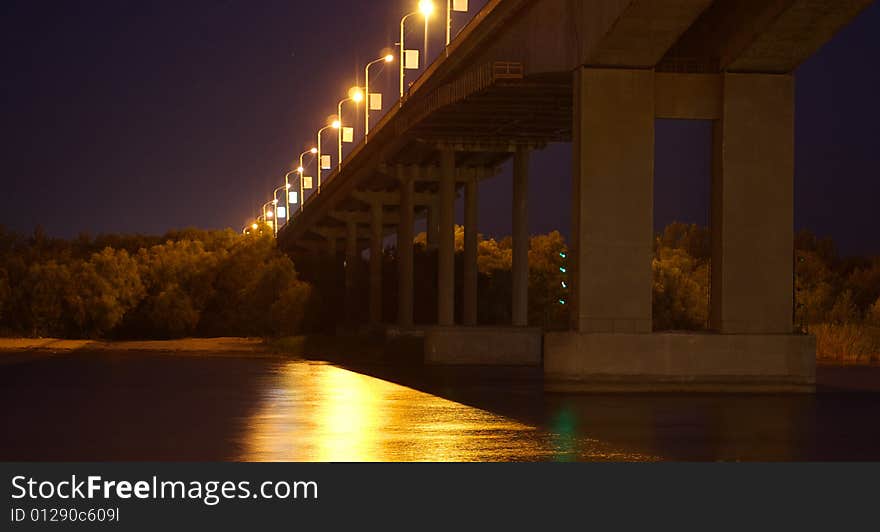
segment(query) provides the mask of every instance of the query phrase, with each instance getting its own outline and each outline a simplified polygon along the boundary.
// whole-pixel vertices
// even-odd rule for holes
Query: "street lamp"
[[[285,219],[285,225],[289,220],[289,193],[290,185],[285,177],[286,184],[277,188],[273,192],[273,203],[276,207],[276,214],[278,210],[278,204],[277,193],[282,190],[286,191],[285,192],[285,203],[286,205],[283,218]],[[276,222],[283,216],[276,216]],[[277,233],[277,223],[276,224],[276,235]]]
[[[289,176],[292,174],[298,172],[295,170],[285,173],[284,180],[285,184],[284,186],[287,191],[285,196],[286,220],[287,224],[290,220],[291,216],[290,205],[290,190],[291,186],[289,182]]]
[[[449,46],[452,36],[452,16],[453,12],[468,12],[468,4],[467,0],[447,0],[446,15],[446,45]]]
[[[364,137],[365,143],[369,133],[371,102],[369,86],[369,71],[370,67],[376,64],[384,62],[385,63],[390,63],[394,61],[394,57],[392,54],[388,54],[383,57],[377,59],[367,64],[365,68],[365,94],[367,101],[365,107],[365,128]]]
[[[339,119],[334,117],[330,123],[330,124],[318,130],[317,135],[317,155],[318,159],[317,164],[317,176],[316,191],[320,193],[322,173],[322,161],[323,155],[321,149],[321,135],[325,130],[332,129],[338,130],[341,126],[341,123]]]
[[[337,134],[338,148],[338,165],[341,166],[343,158],[343,152],[342,147],[345,128],[342,124],[342,105],[347,102],[353,102],[357,104],[364,100],[364,96],[363,91],[358,87],[352,87],[348,92],[348,97],[341,100],[338,104],[338,111],[337,115],[340,122],[340,127]]]
[[[299,159],[299,165],[295,171],[299,173],[299,194],[298,198],[300,209],[302,209],[304,205],[304,187],[303,183],[304,175],[305,168],[304,167],[303,159],[306,154],[313,154],[313,155],[318,153],[318,148],[313,147],[308,150],[300,154]],[[320,162],[318,159],[317,164],[319,168]]]
[[[274,201],[269,201],[263,204],[262,209],[263,215],[262,217],[265,223],[271,223],[273,228],[273,233],[277,232],[277,220],[273,219],[274,217],[274,211],[270,209],[266,210],[268,205],[273,205],[277,204],[277,200]]]
[[[428,19],[434,9],[433,1],[429,0],[420,0],[418,11],[413,12],[406,15],[401,19],[400,26],[400,55],[400,97],[403,98],[405,91],[405,73],[406,53],[404,41],[405,41],[405,33],[404,29],[406,20],[411,17],[421,14],[425,17],[425,54],[427,57],[427,43]]]

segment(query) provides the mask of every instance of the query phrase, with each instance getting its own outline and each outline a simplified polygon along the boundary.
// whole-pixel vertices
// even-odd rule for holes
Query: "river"
[[[825,383],[816,395],[643,394],[626,395],[565,395],[544,393],[538,370],[503,368],[444,368],[412,366],[337,364],[272,356],[204,356],[123,352],[82,352],[62,355],[24,355],[0,365],[0,409],[3,421],[0,460],[105,461],[425,461],[642,461],[675,460],[701,461],[880,460],[880,392],[880,368],[821,368],[820,377]],[[876,391],[842,391],[847,387]]]

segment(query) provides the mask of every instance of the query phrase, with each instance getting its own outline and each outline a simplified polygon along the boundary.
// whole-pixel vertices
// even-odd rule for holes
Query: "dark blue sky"
[[[363,65],[397,40],[399,16],[415,7],[416,0],[294,2],[289,0],[205,0],[140,2],[7,0],[3,4],[2,81],[3,166],[0,224],[26,233],[41,223],[50,235],[71,236],[81,232],[162,232],[173,227],[241,227],[277,185],[295,157],[313,143],[314,131],[350,86],[362,80]],[[796,225],[834,238],[845,253],[880,253],[880,100],[880,68],[880,5],[875,4],[797,71]],[[710,126],[700,122],[658,122],[655,225],[677,220],[706,223],[710,146]],[[570,145],[559,145],[534,155],[531,188],[531,231],[569,230]],[[481,231],[500,236],[509,233],[510,179],[508,171],[481,187]],[[386,105],[396,98],[396,79],[394,70],[373,77],[384,93]],[[455,19],[459,29],[484,2],[471,0],[471,14]],[[433,52],[441,49],[442,29],[436,24]],[[414,26],[412,38],[419,41],[421,33]]]

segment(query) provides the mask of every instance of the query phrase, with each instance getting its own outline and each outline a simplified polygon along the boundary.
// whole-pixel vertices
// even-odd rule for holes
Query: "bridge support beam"
[[[337,253],[337,235],[333,234],[327,236],[327,253],[333,264],[335,264]]]
[[[345,305],[347,320],[350,324],[354,323],[358,304],[356,294],[356,269],[358,264],[357,249],[357,235],[358,237],[357,223],[350,219],[346,224],[345,268]]]
[[[528,223],[528,178],[530,154],[527,148],[521,146],[515,151],[513,169],[512,250],[512,325],[518,327],[524,327],[528,325],[528,257],[529,246]]]
[[[397,241],[399,260],[398,325],[402,328],[413,327],[413,304],[414,274],[413,270],[414,210],[414,182],[410,175],[407,175],[403,166],[397,166],[397,176],[400,182],[400,220],[397,235]]]
[[[652,329],[652,275],[654,124],[654,72],[649,70],[583,68],[575,73],[574,100],[573,239],[574,280],[572,303],[572,328],[579,333],[650,333]]]
[[[793,331],[792,301],[793,297],[793,210],[794,130],[793,77],[786,75],[726,74],[723,79],[723,97],[722,118],[715,123],[712,213],[711,327],[719,332],[739,334],[750,333],[788,334]]]
[[[651,334],[652,180],[653,171],[654,75],[652,71],[584,69],[575,74],[573,225],[573,332],[547,332],[543,338],[545,386],[553,391],[709,391],[808,392],[815,389],[815,340],[807,335],[792,335],[792,273],[793,89],[790,75],[724,74],[721,109],[715,125],[715,150],[712,195],[712,284],[711,323],[720,334]]]
[[[435,203],[427,206],[426,219],[426,249],[430,250],[434,250],[438,248],[439,214],[439,208]]]
[[[441,165],[441,173],[439,187],[438,284],[437,291],[438,325],[445,326],[453,326],[455,319],[454,313],[455,305],[455,236],[454,232],[455,174],[455,152],[448,148],[443,148],[440,153]]]
[[[478,251],[478,183],[477,179],[470,179],[465,183],[464,236],[463,279],[463,304],[462,321],[464,325],[469,326],[477,325],[478,317],[478,267],[477,263]]]
[[[369,277],[370,289],[369,316],[371,325],[379,325],[382,321],[382,312],[383,308],[382,295],[383,251],[383,207],[381,203],[375,201],[371,206],[370,260],[369,265],[370,273]]]

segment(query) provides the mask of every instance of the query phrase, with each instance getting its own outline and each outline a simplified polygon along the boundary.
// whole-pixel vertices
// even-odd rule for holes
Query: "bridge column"
[[[326,238],[327,238],[327,252],[333,264],[335,264],[337,253],[337,234],[328,234]]]
[[[403,328],[411,327],[413,323],[413,291],[414,287],[413,266],[414,214],[414,181],[411,176],[406,174],[402,166],[397,166],[397,176],[400,183],[400,218],[397,235],[399,259],[399,288],[398,311],[398,325]]]
[[[464,325],[473,326],[477,324],[478,308],[477,294],[478,290],[478,267],[477,263],[478,247],[478,181],[475,177],[467,181],[465,186],[464,233],[463,282],[463,309],[462,320]]]
[[[712,237],[711,304],[710,319],[712,328],[723,333],[792,333],[792,327],[794,129],[793,77],[786,75],[725,74],[723,81],[723,103],[721,120],[716,121],[712,197]]]
[[[650,333],[652,329],[652,280],[654,117],[654,72],[649,70],[582,68],[575,72],[574,90],[572,252],[574,262],[572,328],[580,333]]]
[[[438,211],[439,209],[436,204],[431,204],[427,206],[426,219],[426,249],[431,250],[437,249],[438,245],[439,215]]]
[[[371,204],[370,230],[370,274],[369,278],[370,286],[370,297],[369,308],[371,325],[379,325],[382,321],[382,284],[383,262],[383,203],[376,201]]]
[[[513,169],[513,187],[512,262],[512,325],[524,327],[528,325],[528,258],[529,244],[527,199],[528,193],[529,149],[524,147],[518,147],[515,153]]]
[[[439,188],[438,281],[437,294],[438,302],[438,325],[449,326],[454,324],[455,276],[454,208],[455,198],[455,152],[449,148],[443,148],[440,153],[441,157]]]
[[[357,223],[353,220],[349,220],[346,224],[345,268],[345,299],[346,313],[349,323],[354,323],[354,318],[357,314],[357,300],[355,292],[356,278],[356,270],[358,262],[357,251]]]

